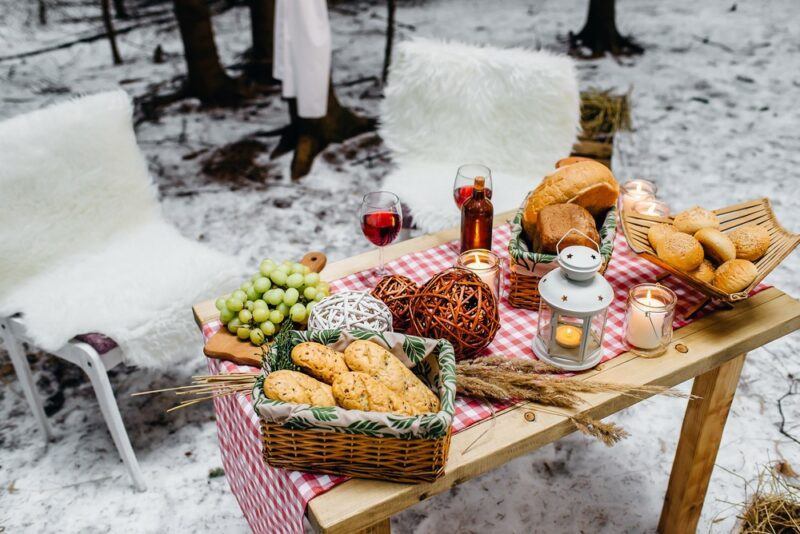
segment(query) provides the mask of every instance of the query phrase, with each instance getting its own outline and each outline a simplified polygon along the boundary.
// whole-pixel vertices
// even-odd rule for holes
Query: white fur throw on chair
[[[381,136],[392,151],[396,167],[385,179],[383,188],[397,194],[410,210],[417,227],[431,232],[457,224],[459,219],[452,195],[452,186],[458,166],[465,163],[482,163],[491,168],[494,186],[492,199],[496,213],[518,207],[528,191],[553,170],[555,161],[569,155],[580,128],[580,99],[573,62],[568,57],[522,49],[501,49],[419,39],[399,43],[393,61],[381,111]]]
[[[21,313],[29,336],[44,350],[56,350],[77,334],[99,331],[115,340],[122,348],[128,363],[156,368],[190,355],[197,357],[198,339],[190,308],[193,303],[228,288],[240,271],[237,261],[187,239],[161,218],[155,187],[148,175],[146,163],[136,144],[132,123],[132,105],[127,93],[116,91],[76,99],[0,122],[0,317]]]

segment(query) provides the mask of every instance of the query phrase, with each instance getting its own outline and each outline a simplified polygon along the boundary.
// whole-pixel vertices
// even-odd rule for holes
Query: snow
[[[791,0],[759,1],[619,0],[617,8],[621,31],[633,34],[647,50],[643,57],[615,60],[610,58],[578,64],[582,87],[632,89],[635,132],[619,136],[614,164],[618,179],[651,178],[674,211],[696,204],[714,208],[767,195],[784,227],[800,232],[800,198],[796,191],[800,152],[800,110],[796,104],[800,79],[800,27],[791,23],[800,13],[800,5]],[[90,386],[77,368],[35,351],[28,351],[37,382],[55,412],[50,418],[60,437],[45,448],[4,351],[0,353],[0,448],[0,527],[10,532],[47,529],[55,532],[217,530],[244,532],[248,529],[223,477],[209,478],[209,471],[221,465],[211,405],[165,414],[173,399],[167,396],[130,397],[133,392],[188,383],[190,375],[205,370],[201,357],[191,366],[163,373],[117,368],[110,379],[150,490],[135,494],[104,425]],[[263,256],[296,257],[310,249],[324,250],[332,261],[369,249],[355,218],[361,194],[378,187],[390,164],[385,149],[370,134],[333,148],[316,162],[310,175],[295,184],[288,179],[288,156],[272,162],[259,157],[266,180],[216,181],[201,174],[203,160],[216,148],[259,131],[274,130],[286,121],[286,108],[272,95],[239,108],[204,110],[192,99],[165,108],[159,121],[139,124],[137,135],[159,186],[164,214],[186,235],[224,252],[243,255],[254,266]],[[655,397],[610,418],[631,431],[631,437],[610,449],[577,433],[415,506],[393,518],[395,532],[642,532],[655,531],[686,401]],[[20,60],[0,61],[0,117],[12,116],[73,95],[119,86],[140,97],[155,83],[166,93],[185,69],[175,26],[167,22],[119,36],[124,65],[112,67],[108,43],[102,40]],[[782,458],[800,466],[800,445],[779,434],[777,402],[800,372],[800,334],[794,333],[750,353],[731,411],[698,531],[729,532],[735,524],[735,503],[744,500],[744,480],[753,478],[763,463]],[[509,0],[501,5],[478,1],[435,0],[401,2],[397,14],[399,39],[420,35],[494,44],[562,49],[560,38],[582,26],[587,0]],[[363,77],[380,76],[386,5],[366,2],[336,2],[330,9],[334,36],[334,75],[340,100],[366,114],[376,113],[378,89]],[[100,21],[60,23],[61,18],[100,14],[96,3],[54,5],[47,28],[37,26],[33,2],[0,1],[2,57],[100,31]],[[247,8],[233,7],[214,17],[220,55],[227,66],[239,63],[250,38]],[[793,296],[800,294],[800,257],[796,252],[767,280]],[[783,402],[790,432],[800,436],[800,395]],[[151,62],[157,43],[165,49],[165,64]],[[146,10],[169,10],[169,4],[152,3]],[[271,149],[277,138],[259,137]]]

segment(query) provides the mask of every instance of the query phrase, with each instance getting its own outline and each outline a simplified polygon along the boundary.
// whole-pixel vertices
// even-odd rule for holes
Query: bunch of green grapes
[[[256,345],[261,345],[276,334],[280,329],[280,325],[289,320],[298,325],[305,325],[314,305],[323,298],[329,295],[329,285],[320,279],[319,274],[311,272],[307,266],[287,261],[278,263],[271,259],[266,259],[259,265],[259,271],[250,280],[243,283],[240,288],[227,296],[218,298],[215,304],[220,313],[220,319],[230,332],[242,340],[248,340]]]

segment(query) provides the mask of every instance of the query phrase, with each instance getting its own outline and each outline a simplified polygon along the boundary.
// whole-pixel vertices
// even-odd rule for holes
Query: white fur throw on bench
[[[161,218],[155,187],[148,175],[146,163],[136,144],[132,123],[132,106],[128,95],[120,90],[76,99],[0,122],[0,317],[21,313],[29,336],[44,350],[55,350],[79,333],[99,332],[112,338],[122,347],[128,363],[156,368],[189,356],[198,357],[199,337],[192,320],[191,304],[229,288],[240,270],[237,261],[186,238]]]
[[[385,178],[383,188],[397,194],[410,210],[416,225],[424,231],[435,231],[457,224],[459,216],[452,197],[452,186],[458,166],[465,163],[483,163],[492,170],[494,186],[492,199],[496,213],[519,207],[527,192],[537,185],[543,176],[552,172],[556,161],[569,155],[580,127],[580,99],[573,62],[569,58],[542,51],[536,52],[523,49],[502,49],[419,39],[398,44],[381,109],[381,136],[392,151],[396,167]]]

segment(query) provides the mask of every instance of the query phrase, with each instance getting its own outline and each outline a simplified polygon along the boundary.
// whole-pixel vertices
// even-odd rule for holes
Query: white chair
[[[458,223],[459,216],[452,197],[452,185],[458,166],[465,163],[483,163],[491,169],[494,185],[492,200],[496,213],[518,207],[526,194],[547,174],[553,171],[555,161],[569,155],[580,129],[580,99],[573,61],[567,57],[521,49],[506,49],[418,39],[397,45],[381,107],[380,135],[391,150],[396,167],[384,179],[383,188],[397,194],[408,209],[417,227],[429,233]]]
[[[229,286],[241,271],[235,260],[184,238],[161,218],[155,190],[133,134],[131,101],[123,91],[115,91],[77,99],[0,122],[0,335],[44,438],[54,436],[38,396],[21,341],[79,366],[88,375],[109,431],[136,488],[144,491],[146,483],[131,447],[106,371],[123,362],[137,366],[161,367],[198,354],[199,345],[190,310],[191,304]]]

